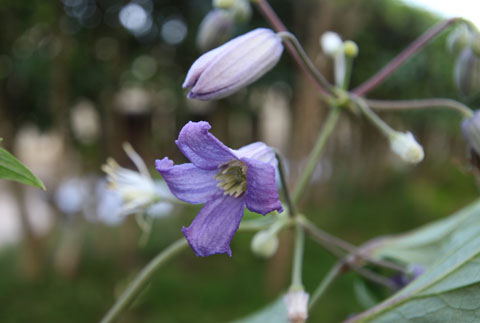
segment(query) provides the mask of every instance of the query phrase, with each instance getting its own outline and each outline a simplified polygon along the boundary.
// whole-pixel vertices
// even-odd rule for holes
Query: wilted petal
[[[248,209],[254,212],[263,214],[264,215],[275,210],[282,213],[283,209],[280,202],[275,177],[275,168],[269,164],[249,158],[241,158],[247,164],[247,189],[245,197],[245,202]]]
[[[230,243],[238,227],[243,216],[244,202],[242,198],[237,198],[227,195],[219,194],[217,197],[206,203],[199,213],[188,228],[181,229],[187,240],[197,256],[205,257],[215,254],[227,253],[231,257]]]
[[[189,80],[195,80],[194,84],[188,96],[190,98],[194,98],[203,100],[223,98],[256,80],[272,68],[277,63],[281,56],[283,49],[281,39],[276,33],[269,29],[259,28],[232,40],[220,47],[214,50],[214,55],[207,55],[208,59],[201,57],[202,63],[194,63],[195,71],[191,73],[197,77],[187,77],[189,86],[194,83]]]
[[[176,142],[177,145],[184,155],[197,167],[211,170],[216,169],[221,165],[232,160],[235,156],[230,149],[217,139],[216,137],[209,133],[210,125],[208,122],[203,121],[199,122],[189,122],[183,127]]]
[[[250,158],[254,159],[270,164],[276,168],[278,164],[275,154],[273,149],[262,142],[256,142],[245,146],[235,151],[236,154],[239,159],[244,158]]]
[[[204,203],[212,199],[212,197],[221,192],[223,192],[217,186],[218,182],[214,178],[217,172],[218,171],[207,170],[201,169],[190,163],[186,164],[176,165],[170,160],[167,158],[160,160],[156,160],[156,168],[162,176],[171,191],[177,198],[186,202],[195,204]]]

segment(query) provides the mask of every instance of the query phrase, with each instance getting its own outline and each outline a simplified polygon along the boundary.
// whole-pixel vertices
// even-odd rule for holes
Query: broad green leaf
[[[347,322],[475,322],[480,321],[480,304],[478,296],[480,292],[480,202],[476,203],[446,219],[420,229],[397,240],[395,246],[395,253],[392,248],[388,254],[396,256],[400,246],[407,248],[406,242],[410,242],[410,247],[424,249],[417,254],[412,252],[407,256],[400,252],[404,259],[417,259],[429,249],[435,254],[433,258],[423,263],[429,265],[427,271],[403,289],[382,303],[361,314],[352,318]],[[440,235],[436,239],[435,234]]]
[[[25,184],[35,186],[45,190],[45,187],[41,180],[31,173],[31,171],[25,167],[25,166],[6,150],[0,147],[0,179],[3,179],[15,181]]]
[[[448,217],[424,226],[408,233],[391,238],[387,238],[381,241],[369,251],[372,256],[383,258],[392,258],[406,263],[423,265],[427,267],[437,260],[440,255],[444,255],[458,239],[462,239],[465,230],[472,230],[471,226],[480,226],[480,200]]]
[[[239,320],[233,321],[232,323],[288,323],[287,316],[287,312],[285,303],[282,296],[274,302],[268,305],[261,310]]]

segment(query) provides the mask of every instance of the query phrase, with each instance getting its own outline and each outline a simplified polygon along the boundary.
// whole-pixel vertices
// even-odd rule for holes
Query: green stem
[[[310,154],[307,164],[300,176],[296,186],[293,191],[292,198],[292,203],[297,204],[311,178],[312,175],[317,165],[323,151],[323,149],[337,122],[339,117],[340,112],[340,108],[336,106],[333,106],[330,111],[326,121],[323,126],[318,136],[314,147]]]
[[[286,31],[282,31],[277,33],[278,36],[282,38],[282,40],[287,42],[291,44],[300,58],[303,64],[313,77],[317,83],[321,85],[328,93],[333,94],[332,90],[332,86],[315,66],[308,56],[298,40],[292,33]]]
[[[293,264],[292,275],[292,282],[289,290],[303,290],[302,275],[302,266],[304,249],[305,239],[305,234],[303,229],[300,225],[296,225],[296,230],[294,252]]]
[[[346,56],[345,61],[346,59],[345,74],[343,81],[342,88],[344,90],[348,90],[351,78],[352,69],[353,65],[353,57],[349,56]]]
[[[317,287],[312,294],[309,301],[308,308],[310,310],[325,292],[328,288],[334,281],[342,272],[343,268],[344,267],[342,262],[338,262],[335,266],[331,268],[331,269]]]
[[[319,228],[312,222],[304,217],[298,218],[297,223],[303,227],[307,233],[324,247],[328,249],[332,247],[342,250],[354,258],[349,263],[357,263],[359,259],[381,267],[388,268],[402,273],[406,273],[406,270],[401,266],[389,261],[372,258],[365,252],[365,248],[358,248],[352,244],[325,231]],[[338,253],[334,255],[338,257]]]
[[[265,17],[272,26],[276,32],[281,32],[288,31],[273,9],[269,4],[267,0],[255,0],[254,2],[259,10]],[[287,50],[292,57],[299,66],[301,70],[305,72],[313,80],[315,85],[321,94],[328,97],[332,94],[324,88],[321,83],[319,83],[313,75],[311,70],[309,70],[303,62],[293,45],[290,43],[286,43],[285,46]]]
[[[352,95],[352,97],[357,104],[357,105],[366,117],[384,133],[387,138],[391,138],[395,136],[396,135],[396,131],[394,130],[386,123],[373,111],[372,111],[368,105],[365,100],[359,97]]]
[[[137,276],[129,285],[114,305],[104,317],[100,323],[107,323],[114,322],[122,312],[126,309],[159,269],[163,265],[174,256],[187,247],[188,245],[187,241],[183,238],[173,243],[159,254],[147,264]]]
[[[286,201],[287,204],[289,209],[289,213],[292,217],[296,215],[296,211],[294,203],[292,201],[286,177],[283,160],[282,156],[277,152],[275,152],[278,163],[278,167],[280,178]]]
[[[473,116],[473,111],[469,107],[462,103],[451,99],[437,98],[433,99],[402,100],[395,101],[385,100],[374,100],[366,99],[365,101],[367,105],[374,109],[383,110],[405,110],[427,108],[433,108],[437,107],[448,108],[456,111],[461,113],[464,117],[469,118]]]

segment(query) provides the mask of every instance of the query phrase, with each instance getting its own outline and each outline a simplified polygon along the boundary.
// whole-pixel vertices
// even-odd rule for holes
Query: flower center
[[[227,195],[233,196],[237,198],[241,196],[246,190],[247,186],[247,182],[246,175],[247,167],[242,161],[234,160],[222,166],[220,166],[221,170],[214,178],[220,182],[216,185],[220,188],[224,190],[224,194]]]

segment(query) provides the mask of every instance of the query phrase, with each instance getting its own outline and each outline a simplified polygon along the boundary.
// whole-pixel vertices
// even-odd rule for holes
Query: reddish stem
[[[352,91],[355,95],[361,96],[372,90],[384,81],[389,76],[394,72],[413,55],[428,44],[428,43],[447,27],[461,18],[451,18],[436,25],[423,34],[413,42],[402,52],[398,55],[389,63],[369,79],[356,88]]]
[[[277,32],[287,31],[287,29],[278,16],[269,4],[267,0],[258,0],[256,4],[258,8],[262,13],[270,24],[272,25],[273,29]],[[314,82],[317,88],[321,94],[326,96],[330,96],[327,90],[324,89],[322,85],[317,82],[310,72],[304,65],[302,61],[292,45],[286,41],[285,46],[289,53],[295,61],[300,67]]]

